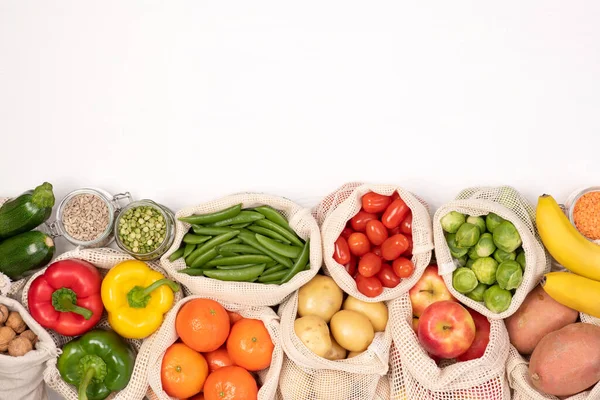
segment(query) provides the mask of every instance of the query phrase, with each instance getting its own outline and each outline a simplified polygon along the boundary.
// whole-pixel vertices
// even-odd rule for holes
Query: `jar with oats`
[[[62,236],[71,243],[79,247],[94,248],[107,246],[114,239],[113,230],[115,219],[121,209],[121,201],[131,202],[131,195],[127,192],[113,196],[104,190],[92,188],[83,188],[69,193],[61,202],[57,210],[57,220],[49,226],[56,236]]]

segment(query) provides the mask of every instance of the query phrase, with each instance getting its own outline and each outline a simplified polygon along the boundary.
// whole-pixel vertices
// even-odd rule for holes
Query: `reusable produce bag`
[[[560,400],[559,397],[542,393],[535,389],[530,383],[528,369],[529,364],[528,360],[524,357],[511,345],[507,366],[507,372],[511,388],[514,390],[513,400]],[[567,400],[594,400],[600,398],[600,384],[596,384],[592,389],[567,397],[561,397],[560,399]],[[580,314],[581,322],[589,323],[600,327],[600,319],[584,314]]]
[[[22,356],[18,357],[14,357],[7,355],[0,355],[0,397],[6,399],[33,400],[46,399],[47,397],[43,379],[44,369],[47,361],[57,357],[58,351],[56,346],[50,335],[33,319],[24,307],[15,300],[4,296],[0,296],[0,304],[5,304],[10,311],[17,311],[30,330],[31,330],[38,336],[38,340],[33,350]]]
[[[290,200],[280,197],[257,193],[241,193],[215,200],[196,206],[185,208],[176,213],[176,218],[184,217],[196,214],[204,214],[219,211],[241,203],[243,208],[248,208],[265,205],[270,206],[279,211],[288,221],[291,228],[304,240],[310,239],[310,270],[300,272],[288,282],[279,286],[259,283],[239,282],[227,282],[205,277],[191,276],[177,272],[185,267],[185,261],[181,258],[173,262],[169,261],[169,256],[179,249],[184,235],[192,225],[176,220],[176,235],[174,243],[167,253],[161,259],[161,265],[176,280],[182,283],[194,294],[200,295],[231,303],[255,306],[273,306],[279,304],[287,296],[308,282],[316,275],[322,264],[322,253],[319,227],[308,209],[301,207]]]
[[[323,245],[323,252],[326,274],[330,275],[344,292],[360,300],[370,302],[386,301],[396,298],[405,293],[418,281],[431,259],[433,244],[431,221],[427,204],[416,196],[398,186],[355,183],[348,183],[339,188],[334,192],[325,197],[315,209],[315,214],[318,222],[321,226]],[[369,192],[373,192],[384,195],[391,195],[396,191],[411,210],[413,217],[412,223],[413,255],[412,260],[415,266],[415,270],[411,277],[404,279],[394,288],[384,288],[381,295],[374,297],[368,297],[359,292],[353,277],[349,275],[343,266],[339,264],[333,259],[334,245],[347,223],[362,207],[362,196]]]
[[[271,308],[239,305],[222,302],[216,299],[211,299],[219,302],[226,310],[238,313],[244,318],[257,319],[263,322],[269,333],[274,345],[272,359],[269,368],[259,371],[258,375],[261,386],[258,395],[258,400],[270,400],[275,398],[277,386],[284,354],[280,342],[280,329],[278,316]],[[195,299],[208,297],[191,295],[185,298],[177,303],[166,315],[165,320],[158,332],[155,340],[150,349],[148,377],[152,392],[149,398],[162,400],[173,399],[164,392],[161,379],[161,367],[164,354],[171,345],[176,342],[179,336],[176,331],[175,323],[178,312],[185,303]]]
[[[294,293],[279,307],[279,314],[281,318],[281,336],[282,346],[286,355],[283,365],[279,383],[278,398],[286,400],[293,400],[298,399],[311,400],[386,399],[385,392],[389,393],[389,385],[385,376],[389,367],[389,350],[391,343],[391,330],[389,321],[385,332],[378,332],[369,348],[360,355],[349,359],[332,361],[318,356],[305,346],[295,333],[294,324],[297,315],[298,303],[298,294]]]
[[[133,372],[128,385],[121,391],[110,395],[107,399],[128,400],[143,399],[149,389],[147,376],[149,349],[158,332],[156,332],[144,340],[126,340],[136,350],[137,354]],[[124,253],[110,248],[101,248],[97,249],[78,249],[61,254],[55,261],[70,259],[81,259],[89,262],[98,268],[103,275],[110,269],[119,263],[134,258]],[[57,356],[50,359],[44,372],[44,379],[48,386],[68,400],[78,400],[77,388],[63,381],[57,368]],[[61,347],[75,338],[60,335],[50,329],[48,332],[52,337],[57,346]],[[45,268],[29,278],[23,290],[22,303],[27,307],[29,287],[35,278],[44,273]],[[95,328],[111,330],[105,310],[103,317]],[[146,262],[151,268],[164,274],[163,270],[158,266],[158,262]],[[182,298],[182,291],[174,293],[174,304]]]
[[[510,343],[503,321],[490,319],[490,339],[483,357],[469,361],[453,363],[444,359],[439,367],[422,347],[412,327],[412,307],[409,294],[390,302],[389,308],[394,346],[391,356],[391,364],[390,383],[393,399],[428,400],[458,400],[467,399],[492,400],[508,400],[512,397],[505,376],[505,369]]]
[[[519,193],[511,187],[478,187],[466,189],[459,193],[455,200],[444,205],[436,211],[433,221],[433,228],[435,244],[435,253],[440,275],[442,275],[449,290],[455,298],[469,307],[489,318],[504,319],[516,312],[528,293],[538,284],[540,279],[543,274],[550,271],[550,258],[546,253],[537,233],[535,225],[535,211],[533,206]],[[455,211],[471,216],[483,216],[492,212],[514,224],[522,239],[522,247],[525,253],[526,261],[522,283],[516,290],[508,309],[500,313],[496,313],[490,310],[481,302],[475,301],[455,290],[452,283],[453,272],[457,266],[450,253],[440,220],[451,211]]]

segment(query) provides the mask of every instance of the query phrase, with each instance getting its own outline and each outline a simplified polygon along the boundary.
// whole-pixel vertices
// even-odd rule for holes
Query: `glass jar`
[[[564,205],[564,210],[572,225],[577,229],[574,218],[574,212],[575,206],[579,199],[583,196],[588,193],[595,192],[600,192],[600,186],[594,186],[576,190],[572,193],[567,199]],[[600,240],[595,240],[588,238],[584,235],[582,235],[589,240],[597,244],[600,244]]]
[[[159,258],[170,248],[174,241],[175,235],[175,218],[173,212],[166,207],[151,200],[146,199],[133,202],[124,207],[118,215],[114,225],[114,234],[116,243],[119,248],[139,260],[148,261],[154,260]],[[160,244],[152,251],[145,253],[135,252],[124,243],[120,234],[120,227],[122,218],[126,215],[129,210],[134,209],[140,207],[150,207],[158,211],[165,224],[165,233],[164,238]]]
[[[116,216],[122,208],[120,202],[124,200],[130,203],[132,195],[128,192],[112,195],[102,189],[92,188],[83,188],[71,192],[62,200],[57,209],[57,216],[56,221],[48,225],[51,233],[54,237],[61,236],[74,245],[87,248],[93,248],[104,247],[111,243],[114,238],[113,233],[113,227]],[[97,236],[93,239],[88,241],[76,238],[69,234],[68,230],[64,223],[65,213],[65,209],[71,200],[80,195],[93,195],[100,199],[108,208],[108,222],[106,228]]]

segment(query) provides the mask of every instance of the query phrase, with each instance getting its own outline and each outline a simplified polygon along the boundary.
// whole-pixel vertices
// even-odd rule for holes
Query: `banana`
[[[581,234],[576,229],[563,212],[553,197],[548,195],[539,196],[536,214],[536,223],[538,231],[543,243],[551,255],[563,266],[567,269],[579,275],[595,280],[600,280],[600,246],[589,241]]]
[[[545,292],[556,301],[568,307],[595,317],[600,318],[600,282],[593,280],[568,272],[552,272],[545,275],[541,284]]]

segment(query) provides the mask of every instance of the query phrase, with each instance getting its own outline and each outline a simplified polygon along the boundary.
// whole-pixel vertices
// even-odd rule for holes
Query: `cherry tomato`
[[[415,267],[411,260],[403,257],[395,259],[392,265],[393,270],[396,275],[401,278],[406,278],[410,277],[413,273]]]
[[[412,255],[413,249],[413,243],[412,236],[406,236],[407,239],[409,243],[409,245],[407,249],[402,255],[407,258],[411,258],[413,254]]]
[[[348,239],[348,245],[351,253],[359,257],[360,257],[369,252],[370,248],[370,243],[367,237],[364,233],[356,232],[352,233]]]
[[[394,272],[393,267],[388,264],[383,264],[379,272],[376,276],[381,281],[383,286],[389,288],[394,288],[399,284],[401,280]]]
[[[370,192],[365,194],[362,198],[362,206],[363,210],[369,213],[380,213],[386,210],[392,201],[391,197],[372,192]]]
[[[384,259],[389,260],[394,260],[404,253],[407,249],[409,245],[407,237],[401,234],[397,234],[386,239],[381,246],[382,255]]]
[[[400,232],[406,235],[412,235],[412,212],[409,212],[400,225]]]
[[[344,265],[350,261],[351,255],[348,243],[344,237],[340,236],[334,244],[334,252],[333,256],[334,260],[340,264]]]
[[[383,286],[381,282],[378,278],[374,277],[365,277],[360,274],[358,274],[355,279],[357,286],[358,291],[364,295],[368,297],[375,297],[379,295],[383,292]]]
[[[381,247],[379,246],[374,246],[376,247],[372,247],[371,252],[376,255],[382,258]]]
[[[348,239],[348,238],[354,231],[353,229],[349,227],[345,227],[342,231],[340,235],[346,239]]]
[[[355,277],[355,276],[357,272],[357,260],[356,256],[352,255],[351,256],[350,260],[346,265],[345,263],[344,267],[350,276]]]
[[[382,223],[388,228],[392,229],[399,226],[410,210],[409,208],[403,200],[399,198],[393,201],[387,208],[383,214],[381,218]]]
[[[401,234],[401,227],[399,226],[392,229],[388,229],[388,236],[392,236],[397,234]]]
[[[370,252],[369,252],[364,255],[360,258],[358,265],[358,270],[360,274],[366,277],[371,277],[377,274],[380,270],[382,266],[382,261],[380,257]]]
[[[392,202],[395,200],[400,198],[400,197],[399,193],[395,191],[390,197],[391,197]]]
[[[351,225],[354,231],[360,232],[364,232],[366,229],[366,225],[368,221],[377,219],[377,215],[360,210],[351,220]]]
[[[367,222],[366,227],[366,234],[370,242],[374,245],[378,246],[382,244],[388,237],[388,232],[385,226],[378,220],[372,220]]]

